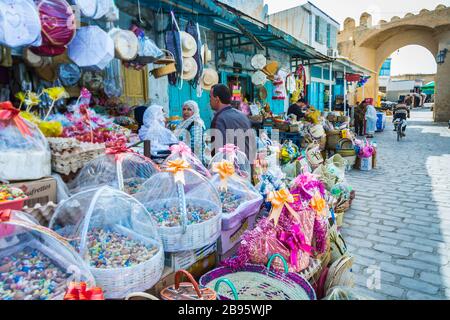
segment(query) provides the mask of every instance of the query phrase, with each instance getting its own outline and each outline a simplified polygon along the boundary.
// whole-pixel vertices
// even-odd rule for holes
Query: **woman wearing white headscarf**
[[[177,139],[170,130],[165,127],[165,118],[164,114],[163,107],[158,105],[150,105],[145,112],[143,118],[143,125],[139,131],[139,136],[141,140],[147,140],[151,141],[151,150],[153,155],[157,155],[158,152],[163,151],[168,151],[170,146],[170,145],[178,143]]]
[[[200,116],[199,108],[198,104],[194,101],[190,100],[191,101],[186,101],[183,105],[183,119],[184,121],[180,123],[175,131],[175,135],[179,140],[183,142],[190,147],[198,158],[204,163],[204,151],[205,147],[204,138],[204,133],[206,129],[205,125],[203,121]]]

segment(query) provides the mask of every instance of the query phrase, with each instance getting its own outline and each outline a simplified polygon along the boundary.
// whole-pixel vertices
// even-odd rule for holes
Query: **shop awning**
[[[346,73],[350,73],[363,75],[368,76],[373,76],[377,73],[376,72],[356,63],[352,61],[345,57],[337,57],[336,62],[333,67],[333,70],[336,71],[344,72],[344,66],[345,68]]]
[[[162,10],[165,13],[172,11],[176,14],[177,18],[192,19],[204,27],[218,33],[226,34],[228,39],[235,39],[239,38],[239,46],[250,45],[254,45],[261,50],[266,47],[279,50],[288,54],[292,57],[306,60],[315,59],[323,61],[334,61],[331,58],[318,52],[313,48],[307,45],[287,34],[283,31],[269,24],[266,24],[236,9],[215,0],[141,0],[140,2],[142,7],[157,12]],[[137,7],[137,1],[127,0],[118,5],[121,10],[127,7]]]

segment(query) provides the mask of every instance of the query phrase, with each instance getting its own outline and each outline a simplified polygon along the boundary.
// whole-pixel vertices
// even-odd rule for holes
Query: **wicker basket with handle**
[[[160,295],[163,300],[216,300],[217,295],[215,291],[209,288],[200,288],[198,284],[195,280],[190,273],[185,270],[179,270],[175,275],[175,284],[165,288],[161,291]],[[189,282],[180,283],[181,279],[183,275],[188,278]]]

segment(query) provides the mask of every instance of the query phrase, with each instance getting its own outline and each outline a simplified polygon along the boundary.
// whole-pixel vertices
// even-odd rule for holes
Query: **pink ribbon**
[[[232,144],[226,144],[224,147],[219,149],[220,152],[227,154],[236,154],[239,149],[238,147]]]
[[[179,144],[175,145],[173,145],[169,148],[172,154],[179,154],[183,156],[184,155],[189,155],[193,152],[191,150],[185,143],[181,142]]]
[[[282,243],[290,249],[290,264],[298,268],[298,255],[299,251],[305,252],[311,255],[313,248],[307,244],[306,239],[304,233],[301,231],[299,223],[291,227],[289,231],[282,231],[278,238]]]

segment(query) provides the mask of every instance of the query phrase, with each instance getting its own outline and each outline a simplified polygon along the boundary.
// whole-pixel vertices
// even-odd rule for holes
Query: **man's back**
[[[250,160],[250,149],[256,142],[250,121],[245,114],[231,107],[226,107],[219,111],[218,111],[212,121],[211,128],[219,131],[222,136],[222,142],[219,142],[215,136],[214,149],[222,148],[226,144],[232,144],[243,147],[245,141],[245,153]]]

